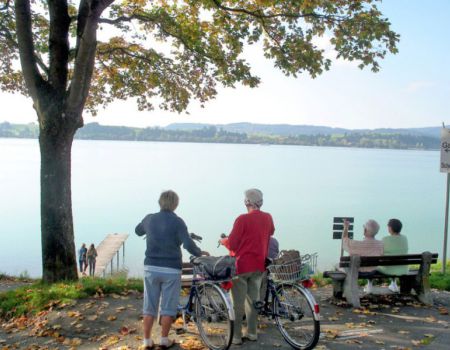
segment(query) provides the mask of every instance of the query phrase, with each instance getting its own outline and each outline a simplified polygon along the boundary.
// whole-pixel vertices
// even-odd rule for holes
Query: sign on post
[[[450,129],[445,128],[441,128],[441,142],[440,163],[440,171],[444,173],[450,173]]]
[[[342,237],[344,227],[343,222],[344,224],[344,220],[347,220],[349,222],[348,237],[353,240],[353,228],[354,218],[352,217],[334,217],[333,222],[333,239],[341,239]]]

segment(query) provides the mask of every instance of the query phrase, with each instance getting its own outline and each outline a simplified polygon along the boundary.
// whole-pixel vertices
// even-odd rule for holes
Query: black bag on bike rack
[[[217,257],[205,256],[195,258],[192,262],[195,265],[202,267],[205,274],[208,276],[204,276],[213,280],[223,280],[230,279],[236,275],[236,261],[235,257],[227,256]]]

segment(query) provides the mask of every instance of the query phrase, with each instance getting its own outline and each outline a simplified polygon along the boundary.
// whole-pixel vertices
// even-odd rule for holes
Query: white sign
[[[441,148],[440,167],[440,171],[446,173],[450,173],[450,129],[445,128],[441,128]]]

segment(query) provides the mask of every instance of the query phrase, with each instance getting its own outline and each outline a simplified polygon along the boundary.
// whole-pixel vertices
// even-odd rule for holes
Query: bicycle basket
[[[211,280],[225,280],[230,279],[235,276],[236,272],[235,262],[235,258],[230,256],[215,257],[207,256],[203,256],[201,257],[195,258],[192,262],[194,266],[194,274],[201,278]]]
[[[273,263],[267,267],[269,271],[274,282],[294,282],[300,280],[301,278],[302,267],[300,253],[294,250],[288,251],[282,251],[276,259],[274,259]]]

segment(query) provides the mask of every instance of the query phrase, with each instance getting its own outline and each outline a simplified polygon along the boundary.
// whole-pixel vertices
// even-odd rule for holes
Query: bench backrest
[[[192,264],[187,262],[183,262],[182,265],[182,275],[193,275],[193,266]]]
[[[423,254],[410,254],[406,255],[396,255],[374,256],[360,256],[360,267],[371,266],[385,266],[408,265],[418,265],[422,264],[423,260]],[[350,267],[350,255],[341,257],[339,267]],[[431,263],[437,263],[438,254],[433,252]]]

